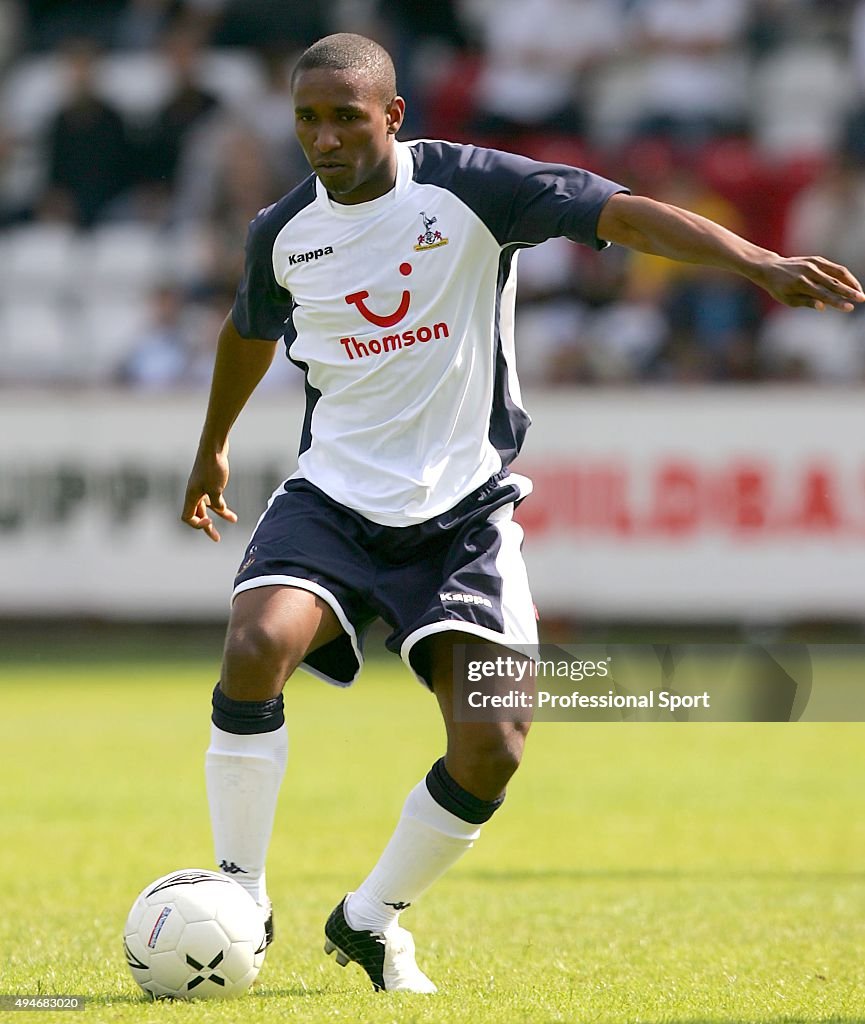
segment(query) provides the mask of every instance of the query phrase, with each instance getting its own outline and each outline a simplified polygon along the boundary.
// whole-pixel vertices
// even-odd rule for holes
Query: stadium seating
[[[799,43],[784,48],[762,61],[753,71],[751,89],[752,116],[757,144],[764,152],[784,156],[799,153],[824,152],[838,146],[841,141],[843,122],[854,93],[849,66],[837,48],[825,43]]]
[[[0,309],[0,384],[37,384],[43,382],[64,384],[75,380],[77,376],[74,332],[70,330],[69,316],[63,304],[55,301],[35,301],[31,298],[5,302]]]
[[[62,297],[74,287],[74,280],[80,265],[77,233],[70,225],[57,223],[38,223],[15,228],[6,232],[3,244],[4,273],[2,279],[2,294],[29,299],[39,295]]]

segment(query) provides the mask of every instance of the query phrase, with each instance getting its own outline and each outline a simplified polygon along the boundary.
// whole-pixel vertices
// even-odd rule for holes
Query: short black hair
[[[294,86],[298,77],[303,71],[318,68],[337,70],[357,70],[365,73],[381,95],[384,103],[388,103],[397,93],[395,68],[392,59],[385,48],[365,36],[352,33],[337,33],[322,38],[305,50],[296,63],[291,76],[291,85]]]

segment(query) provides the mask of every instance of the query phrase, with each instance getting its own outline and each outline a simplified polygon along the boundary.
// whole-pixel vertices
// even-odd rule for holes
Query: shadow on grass
[[[313,997],[333,994],[332,990],[321,988],[304,988],[299,986],[280,988],[255,988],[250,996],[257,1001],[273,998],[284,998]],[[710,1017],[674,1019],[666,1018],[654,1020],[649,1018],[642,1019],[642,1024],[754,1024],[753,1018],[713,1016]],[[132,1005],[146,1006],[160,1001],[143,998],[136,995],[88,996],[88,1007]],[[863,1024],[863,1016],[829,1016],[831,1017],[808,1018],[809,1024]],[[802,1016],[785,1015],[776,1017],[760,1017],[760,1024],[802,1024]],[[191,1000],[176,1000],[177,1003],[189,1002],[191,1006],[199,1005],[201,1001]],[[440,992],[439,999],[447,1002],[448,992]],[[380,994],[382,1001],[387,1002],[387,994]]]
[[[297,986],[289,987],[263,987],[253,991],[253,996],[257,998],[263,998],[276,997],[280,998],[295,997],[307,997],[327,995],[333,995],[333,990],[329,988],[316,988]]]
[[[122,994],[95,994],[87,997],[87,1007],[102,1006],[138,1005],[143,1007],[162,1002],[182,1004],[189,1003],[193,1005],[203,1002],[213,1003],[213,1000],[190,1000],[152,999],[142,994]],[[254,986],[251,992],[240,998],[258,1000],[273,998],[293,998],[312,997],[332,994],[331,989],[298,986],[282,987]]]
[[[450,882],[543,882],[558,881],[585,882],[610,881],[652,881],[663,882],[692,881],[750,881],[761,882],[770,881],[787,882],[818,881],[828,882],[865,883],[865,871],[827,871],[729,870],[707,869],[702,870],[656,869],[546,869],[504,870],[486,869],[464,870],[450,878]],[[864,1024],[861,1019],[855,1024]]]

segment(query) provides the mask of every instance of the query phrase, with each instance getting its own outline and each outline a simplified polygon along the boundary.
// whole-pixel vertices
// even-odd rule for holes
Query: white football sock
[[[344,910],[347,922],[353,929],[383,932],[397,920],[400,911],[416,899],[466,852],[480,835],[480,826],[465,821],[444,808],[431,795],[423,779],[409,794],[396,829],[372,872],[346,901]]]
[[[268,904],[265,874],[265,861],[272,830],[277,799],[287,760],[288,740],[285,724],[275,731],[245,735],[229,733],[211,724],[211,739],[205,761],[207,789],[216,860],[222,870],[240,884],[265,908]]]

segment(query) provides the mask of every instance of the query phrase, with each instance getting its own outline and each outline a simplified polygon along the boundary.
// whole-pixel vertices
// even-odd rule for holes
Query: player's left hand
[[[757,282],[778,301],[791,307],[808,307],[820,310],[830,307],[843,312],[852,312],[858,304],[865,302],[865,293],[860,283],[848,269],[819,256],[807,257],[778,257],[763,266]]]

